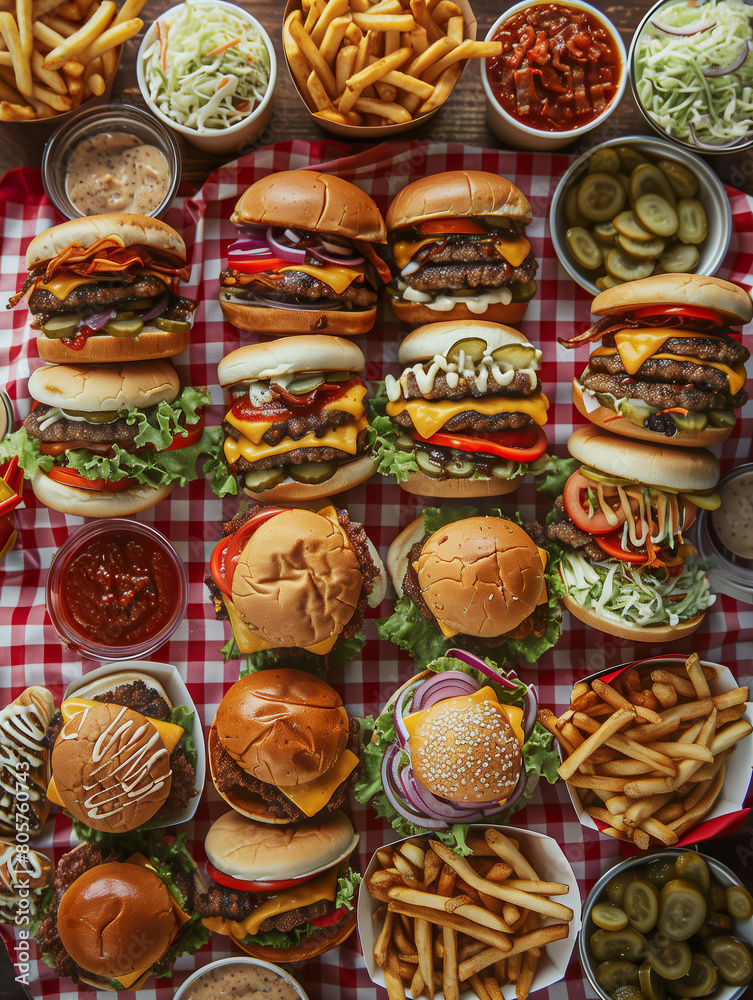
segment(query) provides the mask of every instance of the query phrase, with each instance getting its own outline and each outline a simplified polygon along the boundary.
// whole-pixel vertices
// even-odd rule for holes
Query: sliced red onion
[[[93,331],[97,331],[103,328],[111,320],[115,318],[116,314],[114,309],[95,313],[87,317],[82,317],[78,323],[78,327],[86,326]]]
[[[655,18],[651,20],[651,24],[660,31],[669,35],[678,36],[690,36],[710,30],[716,26],[716,21],[714,20],[704,23],[693,25],[688,25],[681,27],[676,27],[667,25]]]
[[[463,803],[444,799],[433,794],[417,779],[410,763],[400,771],[400,778],[408,803],[430,818],[436,820],[443,820],[446,824],[475,822],[501,811],[497,800],[485,803]]]
[[[416,692],[413,704],[413,711],[426,710],[438,702],[446,699],[465,696],[473,693],[478,690],[480,685],[469,675],[460,671],[450,671],[435,674],[421,683]]]
[[[266,307],[290,310],[310,311],[336,310],[341,308],[341,304],[336,302],[323,304],[317,303],[307,303],[283,302],[268,298],[255,292],[249,297],[248,301],[254,302],[258,302]]]
[[[694,144],[700,148],[712,151],[731,148],[743,142],[747,141],[749,137],[749,133],[735,138],[724,143],[713,144],[704,142],[697,137],[695,130],[694,123],[690,122],[689,128],[692,138]]]
[[[248,260],[263,260],[265,257],[270,258],[273,256],[266,242],[255,239],[245,238],[237,240],[228,247],[228,261],[231,266],[235,263]]]
[[[446,827],[444,821],[431,819],[423,816],[415,810],[408,807],[396,789],[394,780],[399,761],[401,750],[397,744],[392,744],[386,752],[382,761],[381,770],[382,785],[387,799],[398,814],[418,827],[437,830]]]
[[[162,295],[160,295],[149,310],[143,314],[139,317],[145,322],[155,318],[163,312],[167,306],[169,301],[169,294],[166,290]]]
[[[284,233],[270,226],[266,232],[266,239],[268,247],[282,259],[294,263],[301,263],[305,262],[306,252],[305,248],[298,246],[291,246]]]
[[[326,263],[340,265],[355,266],[362,263],[366,259],[362,256],[337,256],[321,249],[319,246],[308,246],[308,251],[318,259]]]
[[[724,76],[733,72],[742,66],[746,61],[751,50],[751,42],[746,40],[743,44],[739,52],[729,64],[722,66],[704,67],[702,70],[703,75],[710,78],[715,78]]]
[[[487,677],[493,680],[502,686],[509,689],[514,689],[519,685],[515,682],[516,678],[510,679],[512,672],[505,674],[499,672],[490,667],[484,660],[479,657],[464,650],[456,649],[450,649],[446,655],[456,658],[477,670]]]
[[[328,251],[335,254],[347,256],[354,253],[354,247],[345,239],[340,240],[336,237],[322,237],[321,242],[323,247]]]
[[[526,738],[529,736],[532,729],[535,724],[538,707],[538,696],[535,685],[528,685],[528,688],[524,704],[524,712],[522,722],[522,727]]]
[[[506,811],[514,806],[524,793],[528,782],[528,775],[522,767],[514,790],[507,800],[499,806],[499,811]]]
[[[404,747],[408,741],[409,736],[403,720],[405,713],[405,704],[407,700],[421,683],[417,682],[402,692],[396,703],[394,714],[395,724],[399,742],[401,747]]]

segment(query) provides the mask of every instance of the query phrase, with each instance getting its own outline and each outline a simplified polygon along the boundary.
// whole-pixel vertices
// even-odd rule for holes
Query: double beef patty
[[[659,409],[682,407],[690,411],[702,411],[710,409],[735,409],[744,405],[748,398],[748,394],[744,389],[733,395],[728,391],[719,391],[696,384],[671,382],[649,381],[625,374],[617,375],[592,371],[590,365],[579,381],[585,388],[595,392],[610,394],[618,398],[634,398],[641,399],[650,406]]]

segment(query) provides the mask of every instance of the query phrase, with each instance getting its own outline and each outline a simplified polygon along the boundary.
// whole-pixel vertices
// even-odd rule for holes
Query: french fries
[[[386,125],[407,122],[436,110],[449,96],[467,59],[500,55],[500,42],[478,42],[465,36],[465,23],[459,6],[447,0],[437,3],[425,0],[308,0],[301,10],[292,10],[283,25],[283,41],[288,64],[301,96],[312,113],[329,121],[352,125]]]
[[[737,742],[751,734],[753,727],[742,717],[749,693],[745,686],[713,696],[710,684],[716,674],[693,654],[688,658],[683,669],[632,668],[619,674],[611,684],[595,678],[589,687],[582,682],[573,688],[570,707],[559,719],[548,709],[539,710],[538,719],[559,742],[564,757],[559,771],[590,816],[606,826],[601,832],[646,850],[652,841],[671,846],[705,818],[719,797],[723,784],[727,757]]]
[[[54,116],[72,110],[94,95],[101,96],[117,68],[119,47],[141,29],[143,21],[137,16],[147,0],[125,0],[119,12],[115,0],[104,0],[90,4],[69,0],[14,0],[14,4],[3,4],[0,14],[0,68],[3,72],[0,93],[0,121],[25,121]]]
[[[566,884],[543,881],[512,839],[495,829],[487,829],[484,840],[472,837],[467,842],[474,852],[465,858],[426,836],[381,849],[377,854],[380,865],[366,884],[371,896],[384,903],[374,917],[383,921],[374,948],[374,961],[383,971],[389,1000],[423,995],[434,996],[437,989],[443,990],[446,1000],[458,1000],[461,990],[474,989],[479,997],[500,1000],[502,984],[515,984],[517,1000],[527,1000],[539,957],[547,943],[567,937],[573,910],[547,897],[568,892]],[[558,922],[543,925],[547,918]]]

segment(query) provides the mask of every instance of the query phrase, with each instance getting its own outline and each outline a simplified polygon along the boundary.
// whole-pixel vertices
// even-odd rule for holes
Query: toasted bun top
[[[520,773],[521,747],[504,710],[498,703],[472,700],[467,697],[448,698],[433,705],[422,716],[410,741],[410,757],[417,779],[433,793],[445,798],[466,803],[486,802],[507,797],[515,787]]]
[[[208,860],[222,872],[236,878],[248,880],[275,880],[316,874],[344,861],[357,846],[359,839],[346,815],[338,810],[315,820],[307,820],[302,823],[277,825],[258,822],[242,815],[234,810],[230,810],[217,820],[210,829],[204,842]]]
[[[386,217],[387,227],[389,231],[437,218],[481,216],[496,216],[530,223],[532,218],[531,207],[525,195],[511,182],[505,178],[488,172],[469,170],[460,170],[429,175],[408,185],[400,191],[389,206]]]
[[[473,517],[452,523],[438,530],[428,538],[415,565],[423,598],[435,618],[459,633],[482,637],[497,637],[517,627],[535,608],[544,588],[544,575],[540,556],[534,542],[518,524],[496,517]]]
[[[361,596],[363,581],[361,566],[346,534],[336,520],[304,509],[291,509],[277,515],[260,525],[253,536],[253,542],[244,548],[237,563],[232,582],[232,601],[244,621],[256,636],[274,647],[311,647],[340,634],[353,615]]]
[[[285,337],[242,347],[227,355],[218,366],[218,382],[225,387],[238,382],[278,377],[289,374],[316,371],[343,371],[362,372],[366,363],[361,349],[350,341],[339,337],[318,335]]]
[[[489,349],[493,350],[511,343],[529,345],[528,339],[520,332],[504,325],[477,320],[469,322],[448,321],[429,324],[417,328],[407,335],[400,345],[398,358],[401,364],[412,364],[430,359],[437,355],[445,356],[452,346],[461,340],[476,338],[485,341]]]
[[[229,689],[218,708],[215,721],[218,736],[227,752],[246,771],[261,781],[283,787],[298,785],[317,778],[331,768],[347,745],[349,729],[348,715],[337,692],[326,682],[305,671],[283,668],[260,671],[242,678]]]
[[[118,236],[125,245],[143,245],[173,256],[182,262],[186,260],[186,246],[180,235],[171,227],[160,220],[135,214],[120,213],[92,216],[71,220],[46,230],[34,238],[27,249],[26,262],[27,268],[31,269],[54,258],[71,244],[76,244],[84,248],[90,248],[101,239],[112,236]]]
[[[271,174],[254,183],[245,191],[236,204],[230,220],[236,224],[257,224],[294,227],[374,242],[386,243],[385,223],[377,206],[370,196],[353,184],[337,176],[306,170],[293,170]]]
[[[127,832],[150,820],[166,800],[171,786],[170,755],[161,737],[151,722],[139,713],[115,704],[102,703],[76,714],[62,728],[52,751],[52,772],[59,795],[65,807],[73,816],[92,828],[114,833]]]
[[[39,402],[52,406],[94,412],[105,410],[116,410],[128,406],[146,407],[163,401],[172,402],[180,393],[180,382],[177,374],[168,361],[159,360],[103,365],[65,364],[44,366],[31,373],[28,384],[31,396]]]
[[[166,886],[153,870],[130,863],[110,862],[91,868],[78,877],[64,893],[58,909],[57,928],[63,946],[75,963],[88,972],[110,978],[117,978],[154,964],[165,955],[177,931],[177,924],[171,896]]]
[[[729,322],[736,324],[747,324],[753,317],[753,302],[749,293],[741,286],[725,280],[697,274],[673,273],[653,275],[647,278],[626,282],[601,292],[593,301],[591,310],[595,315],[611,316],[642,307],[658,304],[699,306],[716,310]]]
[[[576,429],[568,441],[568,450],[578,461],[608,474],[636,481],[651,486],[690,490],[704,490],[716,488],[719,478],[719,464],[715,456],[708,450],[701,448],[683,448],[619,437],[592,425]]]

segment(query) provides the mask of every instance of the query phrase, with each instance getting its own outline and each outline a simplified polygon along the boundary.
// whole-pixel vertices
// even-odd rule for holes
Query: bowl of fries
[[[463,857],[429,835],[400,840],[378,849],[366,869],[358,904],[358,928],[366,964],[373,983],[387,989],[389,1000],[419,995],[431,978],[447,1000],[476,997],[486,1000],[524,1000],[530,992],[549,987],[563,978],[580,928],[580,892],[572,869],[556,841],[534,831],[502,826],[473,825],[468,828],[468,854]]]
[[[82,107],[94,106],[108,100],[124,43],[141,29],[143,21],[137,16],[146,0],[125,0],[119,11],[115,0],[104,0],[92,12],[88,0],[37,0],[32,7],[32,0],[16,0],[14,10],[0,11],[0,39],[4,43],[0,52],[0,121],[35,123],[59,117]]]
[[[375,0],[288,0],[284,14],[283,38],[286,60],[293,83],[315,122],[328,131],[353,139],[379,138],[402,133],[427,121],[447,101],[468,60],[496,54],[495,43],[476,42],[476,20],[467,0],[384,0],[376,5]]]
[[[743,809],[753,769],[753,711],[747,686],[739,686],[728,667],[700,660],[695,653],[688,657],[656,657],[604,671],[574,685],[569,708],[558,718],[546,708],[539,711],[537,719],[557,738],[563,760],[558,773],[566,781],[571,800],[581,824],[624,842],[624,854],[660,846],[681,847],[729,833],[743,824],[749,810]]]

